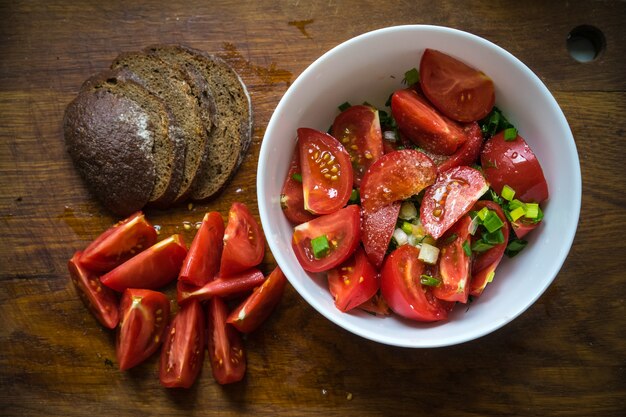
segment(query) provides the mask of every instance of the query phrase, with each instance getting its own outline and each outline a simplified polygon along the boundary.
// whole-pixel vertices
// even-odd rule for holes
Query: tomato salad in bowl
[[[556,276],[573,240],[580,206],[580,172],[574,143],[562,113],[543,84],[520,62],[500,48],[480,38],[453,29],[424,26],[386,28],[357,37],[333,49],[309,67],[284,96],[268,126],[261,151],[257,182],[261,220],[276,260],[298,292],[323,315],[348,330],[377,342],[410,347],[433,347],[460,343],[487,334],[512,320],[532,304]],[[550,212],[571,206],[570,213],[553,217]],[[512,92],[534,99],[530,108]],[[570,182],[572,193],[560,192]],[[293,148],[285,146],[289,134]],[[339,68],[330,76],[328,68]],[[556,175],[557,166],[565,175]],[[563,243],[553,244],[563,236]]]

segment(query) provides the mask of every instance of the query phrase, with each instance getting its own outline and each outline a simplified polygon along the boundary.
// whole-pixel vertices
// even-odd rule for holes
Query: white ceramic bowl
[[[503,49],[480,37],[454,29],[432,26],[414,25],[384,28],[358,36],[330,50],[313,63],[299,76],[280,101],[269,123],[262,143],[258,167],[257,188],[260,215],[266,238],[276,260],[297,292],[311,305],[328,319],[347,330],[368,339],[386,344],[407,347],[436,347],[462,343],[490,333],[513,320],[536,301],[556,277],[571,247],[578,222],[581,199],[581,174],[575,143],[565,117],[550,92],[535,74],[519,60]],[[343,313],[336,309],[322,274],[308,274],[301,268],[291,248],[292,226],[282,214],[279,201],[282,186],[294,148],[297,127],[309,127],[327,131],[338,111],[337,106],[344,102],[359,103],[367,101],[382,109],[390,93],[401,86],[405,71],[418,66],[425,47],[441,50],[484,72],[493,79],[496,89],[496,104],[516,127],[532,148],[542,165],[551,196],[544,207],[545,222],[529,236],[527,248],[514,258],[505,257],[497,269],[495,279],[469,307],[457,306],[446,322],[423,324],[402,319],[395,315],[383,318],[372,316],[362,312]]]

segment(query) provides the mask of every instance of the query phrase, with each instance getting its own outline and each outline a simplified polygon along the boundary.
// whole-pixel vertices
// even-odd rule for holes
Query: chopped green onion
[[[481,240],[479,240],[475,242],[474,243],[471,247],[472,252],[484,252],[492,248],[494,245],[486,243]]]
[[[413,233],[413,227],[412,223],[404,221],[401,226],[401,229],[408,235]]]
[[[458,235],[454,233],[452,233],[452,234],[448,236],[443,240],[442,244],[444,245],[448,245],[452,243],[457,239]]]
[[[510,211],[520,207],[526,211],[525,204],[516,198],[509,203],[507,208],[510,210]]]
[[[392,236],[398,246],[400,246],[404,245],[408,243],[408,235],[400,228],[396,228],[393,233]]]
[[[488,230],[488,232],[492,233],[502,228],[504,224],[500,218],[494,210],[489,210],[483,219],[482,225]]]
[[[465,253],[468,257],[471,257],[472,251],[468,240],[465,240],[462,245],[462,247]]]
[[[510,127],[504,130],[504,140],[507,141],[512,141],[516,139],[518,134],[517,130],[514,127]]]
[[[431,286],[436,286],[440,285],[441,281],[433,276],[422,274],[420,277],[420,282],[422,285]]]
[[[413,68],[405,72],[405,76],[403,81],[409,86],[413,85],[419,82],[420,81],[419,72],[416,68]]]
[[[292,179],[298,182],[302,183],[302,175],[299,173],[295,173],[293,174],[292,175]]]
[[[513,257],[519,253],[519,252],[525,248],[528,242],[524,240],[518,239],[514,239],[510,241],[505,250],[505,254],[509,257]]]
[[[488,283],[492,282],[495,275],[495,271],[496,270],[492,271],[487,275],[487,283]]]
[[[338,109],[342,112],[346,110],[351,107],[351,105],[348,101],[345,102],[338,106]]]
[[[494,191],[490,188],[489,190],[491,197],[492,201],[502,206],[503,204],[504,203],[502,198]]]
[[[498,108],[494,106],[491,112],[484,118],[478,122],[482,132],[485,139],[489,138],[499,132],[508,128],[513,127],[512,125],[506,118]]]
[[[534,219],[538,217],[539,211],[539,205],[536,203],[526,203],[526,210],[525,217],[532,219]]]
[[[501,195],[502,197],[503,198],[508,201],[512,201],[514,197],[515,193],[515,190],[509,186],[508,185],[504,185],[502,189]]]
[[[440,250],[437,247],[424,242],[422,242],[419,255],[418,254],[418,259],[427,264],[436,265]]]
[[[516,221],[517,220],[525,214],[525,211],[523,207],[517,207],[508,213],[512,221]]]
[[[360,200],[360,195],[358,190],[357,189],[353,189],[349,198],[348,204],[359,204]]]
[[[311,240],[311,245],[315,259],[320,259],[326,256],[330,252],[330,248],[328,240],[326,235],[321,235]]]
[[[473,236],[478,228],[480,221],[478,217],[476,216],[476,212],[472,212],[474,213],[473,217],[470,212],[471,221],[468,229],[470,234]]]
[[[484,221],[487,216],[488,212],[489,214],[489,210],[487,207],[483,207],[477,214],[478,218],[482,221]]]
[[[399,213],[399,218],[406,220],[410,220],[418,216],[417,208],[415,206],[411,201],[406,201],[402,202],[401,207]]]
[[[493,245],[504,243],[504,237],[503,233],[501,229],[497,229],[496,231],[488,233],[484,233],[481,238],[483,242],[488,244]]]

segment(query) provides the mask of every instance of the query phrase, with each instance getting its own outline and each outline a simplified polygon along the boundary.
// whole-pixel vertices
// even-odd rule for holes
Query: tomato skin
[[[440,285],[433,288],[433,293],[437,298],[448,301],[466,303],[469,295],[471,272],[471,257],[466,254],[463,248],[463,243],[467,241],[469,245],[470,232],[469,228],[472,220],[469,215],[464,215],[448,231],[444,237],[452,238],[456,235],[452,242],[442,245],[439,256],[439,276],[442,281]]]
[[[459,219],[470,210],[474,204],[488,189],[488,184],[480,171],[466,166],[457,166],[439,174],[435,183],[427,189],[424,195],[420,209],[420,217],[424,228],[433,238],[438,239]]]
[[[370,299],[377,293],[380,285],[379,282],[378,272],[368,259],[363,249],[362,250],[359,246],[353,256],[339,266],[328,271],[328,281],[330,293],[335,298],[335,306],[341,311],[346,312],[356,308]]]
[[[263,259],[265,252],[265,240],[263,232],[259,225],[245,204],[236,202],[231,205],[228,217],[228,223],[224,235],[224,243],[220,265],[220,274],[225,277],[233,275],[246,270],[259,264]]]
[[[210,212],[205,214],[202,223],[193,240],[182,265],[178,278],[178,280],[192,285],[201,286],[212,280],[219,270],[221,257],[223,248],[224,227],[224,223],[220,214],[216,212]]]
[[[298,148],[296,148],[292,157],[290,165],[281,193],[280,201],[283,212],[288,220],[293,224],[300,224],[312,220],[315,216],[304,209],[304,195],[302,182],[295,179],[294,175],[301,175],[302,171],[300,164],[300,158]]]
[[[214,378],[219,384],[227,384],[239,381],[244,377],[246,369],[246,360],[243,343],[240,335],[236,329],[226,322],[228,314],[227,306],[222,299],[217,296],[208,301],[208,352]]]
[[[406,199],[417,194],[426,187],[434,183],[436,176],[436,167],[430,158],[420,151],[405,149],[385,154],[372,164],[362,180],[360,192],[362,208],[370,214],[394,202]]]
[[[488,282],[489,276],[493,273],[500,262],[507,246],[510,232],[508,221],[502,209],[497,203],[486,200],[480,200],[474,206],[472,210],[478,211],[485,207],[496,212],[497,215],[504,224],[502,230],[504,239],[503,243],[499,244],[484,252],[477,255],[474,260],[472,266],[472,278],[470,284],[470,294],[473,296],[479,296],[483,291]],[[481,237],[477,235],[476,238]]]
[[[386,316],[391,314],[391,311],[385,300],[379,292],[374,296],[364,303],[357,307],[362,310],[375,315]]]
[[[348,258],[356,249],[359,244],[361,235],[361,228],[360,209],[358,205],[350,205],[333,213],[321,216],[295,227],[292,239],[292,246],[295,255],[303,269],[310,272],[322,272],[338,266]],[[325,234],[331,248],[328,255],[319,259],[315,258],[311,245],[311,240]]]
[[[139,211],[112,226],[95,239],[82,253],[81,262],[88,270],[95,272],[107,272],[121,264],[136,254],[156,243],[157,239],[157,233],[153,226],[147,221],[143,213]]]
[[[349,155],[344,146],[335,138],[325,133],[309,128],[298,128],[298,146],[302,171],[302,179],[305,210],[315,214],[329,214],[345,206],[348,201],[352,191],[353,177],[353,171]]]
[[[142,362],[153,354],[161,344],[169,319],[170,306],[168,298],[162,293],[150,290],[140,289],[127,289],[122,296],[120,304],[120,313],[121,317],[116,340],[116,353],[120,370],[130,369]]]
[[[467,139],[459,125],[442,114],[437,110],[420,94],[413,89],[403,89],[393,93],[391,101],[391,110],[401,132],[417,145],[429,151],[441,154],[452,155]]]
[[[177,302],[180,305],[192,300],[204,301],[216,296],[227,298],[250,291],[263,284],[266,278],[261,271],[255,268],[251,268],[247,270],[228,277],[223,277],[219,275],[213,280],[201,287],[194,286],[183,282],[179,280],[177,284]]]
[[[445,320],[453,304],[436,298],[432,293],[431,287],[425,286],[420,283],[420,276],[424,273],[425,265],[418,259],[419,249],[410,245],[403,245],[392,252],[385,260],[381,276],[381,292],[389,306],[395,313],[408,319],[427,322]]]
[[[480,127],[476,121],[462,126],[463,130],[467,137],[467,140],[457,150],[453,155],[441,155],[430,152],[424,151],[433,161],[437,166],[437,172],[440,173],[457,166],[470,166],[478,161],[482,147],[483,137]]]
[[[495,90],[493,81],[485,74],[450,56],[439,51],[427,48],[424,52],[420,64],[420,84],[423,92],[436,108],[451,119],[463,122],[477,121],[485,117],[493,108],[495,101]]]
[[[541,221],[535,222],[531,220],[527,220],[523,217],[515,221],[510,223],[511,226],[517,238],[521,239],[524,237],[531,231],[538,227]]]
[[[362,210],[362,241],[365,252],[372,263],[378,268],[382,265],[393,234],[401,207],[401,202],[397,201],[390,204],[370,213]]]
[[[281,269],[277,266],[262,284],[256,288],[250,296],[230,313],[226,321],[242,333],[249,333],[255,330],[267,319],[282,297],[287,280]]]
[[[504,139],[504,130],[486,141],[480,156],[484,174],[494,191],[501,195],[503,186],[507,185],[515,191],[515,198],[525,202],[535,202],[540,203],[546,200],[549,196],[547,183],[538,160],[524,139],[519,134],[514,140],[508,141]]]
[[[357,188],[360,184],[363,176],[371,164],[383,154],[383,148],[382,135],[379,117],[377,109],[367,105],[355,105],[341,112],[334,120],[331,130],[331,135],[344,145],[349,154],[353,169],[353,182]]]
[[[177,277],[184,259],[187,253],[187,249],[181,235],[176,234],[157,243],[104,275],[100,279],[103,284],[112,289],[121,292],[129,288],[157,289],[164,286]]]
[[[68,262],[68,268],[71,279],[79,295],[87,307],[101,324],[110,329],[114,329],[117,325],[119,321],[118,300],[116,294],[110,289],[102,285],[98,276],[93,272],[84,267],[80,261],[82,253],[78,250]]]
[[[177,387],[188,388],[192,386],[202,368],[204,358],[205,328],[205,318],[201,304],[197,301],[193,301],[181,307],[165,333],[165,339],[161,352],[159,376],[160,382],[164,387],[172,388]]]

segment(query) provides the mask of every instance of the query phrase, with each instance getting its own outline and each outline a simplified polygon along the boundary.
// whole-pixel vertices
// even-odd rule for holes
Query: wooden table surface
[[[460,6],[454,1],[223,1],[103,1],[81,2],[51,0],[44,2],[1,1],[0,12],[0,224],[3,240],[0,255],[0,416],[164,415],[361,416],[437,415],[448,416],[626,416],[626,182],[626,34],[626,3],[619,1],[517,1],[472,1]],[[208,362],[193,389],[168,391],[159,385],[156,356],[129,372],[120,372],[115,365],[114,334],[100,327],[83,306],[69,280],[66,265],[71,255],[116,221],[90,196],[65,151],[61,125],[63,111],[87,77],[107,67],[116,54],[156,43],[181,43],[221,56],[240,72],[251,93],[255,117],[253,143],[240,171],[217,201],[160,212],[148,210],[148,217],[166,233],[181,232],[192,241],[182,222],[198,222],[208,209],[226,214],[232,201],[244,201],[257,217],[255,181],[257,161],[264,130],[275,106],[298,74],[325,51],[356,35],[382,27],[402,24],[438,24],[469,31],[497,43],[524,61],[552,91],[568,119],[576,141],[583,175],[582,211],[574,246],[555,282],[531,308],[507,326],[480,339],[457,346],[434,349],[404,349],[377,344],[352,335],[321,317],[290,286],[277,310],[261,330],[247,337],[248,371],[243,382],[223,387],[214,383]],[[596,60],[584,64],[573,60],[566,48],[567,34],[578,25],[593,25],[604,34],[607,44]],[[268,254],[262,267],[267,273],[275,264]]]

